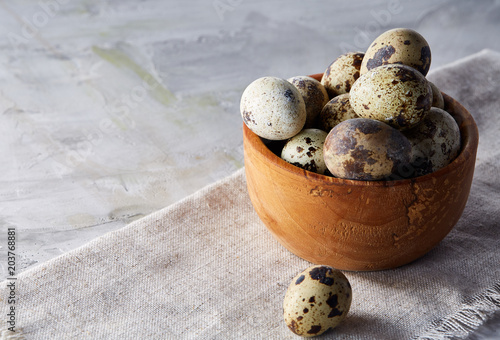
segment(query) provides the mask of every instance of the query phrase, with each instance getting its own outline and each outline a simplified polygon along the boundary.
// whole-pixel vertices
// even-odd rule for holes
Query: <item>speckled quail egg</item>
[[[433,107],[419,125],[411,129],[403,132],[412,145],[412,157],[411,162],[415,169],[416,175],[424,175],[435,171],[447,165],[456,158],[460,151],[461,146],[459,126],[449,113],[436,107]]]
[[[365,56],[362,62],[360,70],[361,76],[370,70],[379,66],[389,64],[400,64],[407,65],[416,69],[425,76],[430,68],[431,60],[431,53],[429,45],[422,35],[413,30],[405,28],[396,28],[383,33],[374,40],[365,53]]]
[[[281,154],[281,158],[290,163],[303,169],[321,174],[324,174],[326,167],[323,155],[323,146],[327,133],[318,129],[305,129],[287,141],[282,150]]]
[[[294,278],[289,286],[284,299],[283,310],[284,308],[284,320],[291,331],[298,335],[305,337],[311,337],[319,335],[331,328],[338,326],[346,316],[350,308],[352,297],[352,291],[350,283],[343,273],[331,267],[321,265],[317,265],[308,268],[299,274]]]
[[[244,122],[248,128],[260,137],[272,140],[282,140],[287,139],[295,135],[302,130],[306,120],[306,110],[304,101],[300,93],[295,86],[286,80],[274,77],[263,77],[254,81],[246,87],[242,95],[240,103],[240,111]]]
[[[432,95],[432,101],[431,105],[432,107],[436,107],[442,109],[444,109],[444,99],[441,93],[441,92],[435,84],[429,81],[430,87],[431,85]]]
[[[401,178],[401,173],[406,174],[409,168],[412,151],[410,141],[398,130],[377,120],[359,118],[344,121],[333,128],[326,138],[323,149],[326,166],[335,177],[358,180],[375,180]]]
[[[324,131],[328,132],[335,126],[341,122],[345,120],[357,118],[359,116],[355,113],[350,104],[350,94],[345,93],[335,97],[328,102],[323,108],[319,116],[318,123],[318,127]]]
[[[321,83],[323,84],[331,98],[344,93],[348,93],[354,83],[360,77],[360,67],[365,53],[359,52],[349,52],[340,56],[330,64],[322,76]]]
[[[350,104],[359,117],[379,120],[399,129],[407,129],[419,123],[422,118],[426,115],[431,106],[432,98],[432,90],[427,80],[421,73],[410,67],[403,65],[393,64],[376,67],[360,77],[353,86],[350,92]]]
[[[288,79],[287,80],[291,83],[298,89],[301,94],[303,98],[305,103],[306,111],[307,116],[306,121],[304,128],[310,128],[315,126],[316,120],[324,105],[328,102],[329,98],[328,94],[326,90],[322,84],[317,80],[313,78],[306,76],[296,76]]]

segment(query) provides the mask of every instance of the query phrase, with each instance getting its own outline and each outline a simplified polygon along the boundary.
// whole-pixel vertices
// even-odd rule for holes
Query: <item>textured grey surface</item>
[[[0,222],[3,231],[12,226],[17,230],[17,270],[21,271],[82,245],[94,238],[172,203],[243,166],[239,96],[252,80],[265,75],[284,77],[322,72],[339,54],[349,50],[364,50],[377,35],[392,27],[413,27],[426,38],[432,49],[432,70],[487,47],[500,52],[500,1],[494,1],[318,1],[304,2],[298,1],[198,0],[96,1],[82,0],[2,1],[0,5],[0,122],[0,171],[2,175],[0,190]],[[7,277],[5,261],[1,259],[1,277]],[[0,256],[6,258],[5,244],[1,243]]]

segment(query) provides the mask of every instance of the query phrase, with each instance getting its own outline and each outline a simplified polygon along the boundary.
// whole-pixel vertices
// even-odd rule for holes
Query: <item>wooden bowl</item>
[[[420,177],[390,181],[362,181],[341,179],[313,173],[287,163],[270,150],[263,141],[243,124],[244,155],[247,185],[250,198],[258,215],[275,238],[287,249],[298,256],[313,263],[327,265],[343,270],[364,271],[394,268],[408,263],[421,257],[438,244],[451,230],[460,218],[467,201],[473,177],[478,140],[478,131],[474,119],[462,105],[444,93],[446,111],[451,113],[460,126],[462,149],[457,158],[447,166],[433,173]],[[311,76],[319,80],[322,74]]]

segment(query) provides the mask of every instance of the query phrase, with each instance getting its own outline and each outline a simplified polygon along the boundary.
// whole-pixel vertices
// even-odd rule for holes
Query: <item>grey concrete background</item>
[[[463,1],[412,1],[394,0],[332,1],[320,0],[306,1],[194,0],[97,1],[83,0],[2,0],[0,5],[0,155],[4,161],[0,163],[0,223],[6,235],[6,228],[17,228],[17,268],[19,272],[84,244],[90,240],[177,201],[243,166],[239,99],[244,88],[257,77],[271,75],[285,78],[321,72],[341,53],[354,50],[364,51],[375,37],[389,28],[404,27],[416,29],[428,40],[432,51],[432,70],[486,48],[500,51],[500,0]],[[6,259],[5,237],[1,236],[0,258]],[[5,260],[0,260],[0,276],[7,277]]]

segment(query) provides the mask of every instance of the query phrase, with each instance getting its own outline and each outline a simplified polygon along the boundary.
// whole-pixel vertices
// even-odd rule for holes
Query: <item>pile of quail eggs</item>
[[[444,110],[444,100],[438,88],[426,78],[431,62],[431,53],[428,43],[417,31],[404,28],[396,28],[385,32],[375,39],[365,53],[353,52],[341,55],[328,66],[320,81],[307,76],[298,76],[287,79],[264,77],[253,81],[242,94],[240,109],[243,120],[249,129],[259,136],[267,143],[279,145],[278,155],[286,161],[303,169],[325,175],[354,180],[390,180],[420,176],[433,172],[449,164],[460,152],[460,134],[458,125],[452,116]]]

